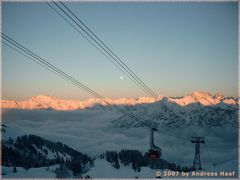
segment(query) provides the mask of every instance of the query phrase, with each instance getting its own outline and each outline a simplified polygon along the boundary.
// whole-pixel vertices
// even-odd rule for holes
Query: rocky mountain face
[[[125,111],[139,118],[136,121],[125,114],[119,118],[114,121],[116,125],[123,128],[140,127],[144,126],[151,127],[158,127],[156,128],[164,127],[179,128],[187,126],[208,127],[222,126],[226,126],[237,127],[238,113],[239,108],[237,99],[231,98],[226,98],[221,95],[212,95],[208,93],[200,93],[194,92],[184,97],[178,98],[171,98],[163,97],[160,101],[149,104],[139,104],[135,106],[129,106],[125,108]]]

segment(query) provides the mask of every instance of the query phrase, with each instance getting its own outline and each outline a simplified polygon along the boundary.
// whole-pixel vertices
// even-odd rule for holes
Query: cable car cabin
[[[148,158],[151,159],[158,159],[160,158],[162,154],[161,152],[161,148],[160,148],[154,144],[154,131],[157,131],[157,129],[153,128],[151,128],[150,143],[150,148],[148,154]]]
[[[154,151],[150,149],[148,153],[148,158],[151,159],[159,159],[161,156],[161,152],[157,151]]]

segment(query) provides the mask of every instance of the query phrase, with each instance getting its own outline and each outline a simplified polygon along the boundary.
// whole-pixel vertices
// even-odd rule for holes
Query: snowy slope
[[[88,175],[94,178],[94,177],[97,178],[132,178],[138,177],[139,178],[155,178],[156,170],[151,169],[148,167],[143,167],[141,168],[141,172],[136,172],[130,167],[132,166],[122,166],[124,165],[120,164],[120,169],[116,169],[112,167],[110,163],[103,159],[96,159],[95,162],[95,167],[91,168],[91,170],[83,175]]]
[[[2,177],[5,178],[56,178],[56,176],[55,172],[54,172],[56,168],[59,168],[59,165],[52,165],[54,166],[49,166],[49,168],[45,167],[35,168],[30,168],[27,170],[21,167],[16,167],[17,171],[15,174],[13,171],[13,167],[10,167],[2,166]]]
[[[121,167],[118,170],[112,167],[110,163],[103,159],[96,159],[95,162],[95,167],[92,168],[87,172],[82,175],[84,177],[88,175],[93,178],[137,178],[135,177],[142,178],[155,178],[157,171],[161,171],[162,178],[171,178],[168,176],[164,176],[164,171],[169,171],[167,170],[163,170],[151,169],[148,167],[143,167],[141,168],[141,172],[136,172],[128,166],[124,166],[120,164]],[[59,164],[47,167],[35,168],[31,168],[27,170],[21,167],[17,167],[17,173],[13,173],[13,167],[7,167],[3,166],[2,168],[3,174],[2,178],[54,178],[57,176],[54,172],[56,168],[59,168]],[[238,171],[237,167],[238,163],[237,160],[232,160],[208,169],[204,170],[204,172],[215,172],[219,174],[217,176],[213,176],[213,178],[225,178],[222,176],[220,176],[220,172],[224,170],[224,171],[229,172],[235,171],[235,175],[234,178],[237,178],[237,173],[236,172]],[[184,178],[186,177],[182,175],[181,171],[175,178]],[[188,177],[193,177],[191,172],[190,172]],[[209,176],[207,176],[198,176],[201,178],[205,178]],[[197,171],[200,172],[202,171]]]
[[[95,167],[91,168],[92,169],[83,175],[88,175],[93,178],[137,178],[135,177],[142,178],[155,178],[157,174],[157,172],[160,172],[162,178],[186,178],[186,176],[185,176],[180,172],[175,176],[171,176],[166,172],[171,172],[173,171],[167,169],[163,170],[156,169],[152,169],[148,167],[142,167],[140,172],[135,172],[131,167],[120,165],[120,169],[116,169],[112,167],[110,163],[102,159],[97,159],[95,162]],[[238,166],[238,161],[236,160],[231,160],[233,161],[228,161],[222,164],[218,165],[214,167],[212,166],[207,169],[206,168],[203,170],[199,170],[193,172],[189,172],[189,174],[188,178],[195,178],[193,177],[202,178],[228,178],[228,176],[224,176],[220,175],[221,170],[222,171],[229,172],[235,172],[235,176],[231,177],[232,178],[237,178]],[[218,175],[211,176],[207,176],[207,173],[203,176],[199,175],[200,176],[193,176],[195,172],[209,172],[213,172]]]

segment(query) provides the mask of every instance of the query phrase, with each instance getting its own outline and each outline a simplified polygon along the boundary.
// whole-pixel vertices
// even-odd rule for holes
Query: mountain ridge
[[[195,103],[199,103],[205,106],[214,106],[220,104],[232,105],[234,106],[239,104],[238,98],[228,97],[224,97],[222,94],[218,93],[214,95],[208,92],[194,91],[182,97],[171,97],[159,95],[157,99],[150,97],[126,98],[113,99],[105,98],[114,105],[127,105],[148,104],[163,100],[164,99],[169,102],[175,103],[181,106],[186,106]],[[22,101],[6,100],[1,100],[1,107],[4,108],[9,109],[13,108],[18,109],[50,109],[67,111],[68,110],[74,110],[90,108],[96,105],[101,105],[106,106],[106,103],[99,99],[90,98],[82,101],[78,100],[67,100],[58,98],[54,96],[46,95],[38,95],[30,98],[30,99]]]

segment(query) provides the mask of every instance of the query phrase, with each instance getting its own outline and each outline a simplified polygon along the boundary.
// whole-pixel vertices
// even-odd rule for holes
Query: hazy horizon
[[[1,98],[3,99],[1,100],[7,100],[22,101],[31,99],[32,97],[41,96],[41,95],[43,96],[47,96],[54,97],[58,99],[69,100],[84,101],[90,99],[98,99],[95,97],[91,97],[84,99],[79,99],[75,98],[75,99],[60,97],[62,96],[56,96],[52,94],[47,94],[39,93],[41,94],[36,94],[31,96],[27,96],[26,98],[8,99]],[[197,91],[195,90],[179,96],[170,96],[162,94],[158,94],[158,96],[168,97],[173,98],[177,98],[186,96],[191,94],[192,93],[196,92],[199,93],[209,93],[213,96],[219,94],[223,95],[226,98],[239,98],[239,96],[233,97],[235,96],[227,96],[223,94],[220,92],[213,93],[205,91]],[[117,98],[103,97],[105,98],[114,99],[112,100],[117,99],[125,98],[130,99],[134,99],[142,97],[147,97],[154,98],[150,96],[145,95],[147,96],[142,95],[144,96],[132,97],[115,97]]]

